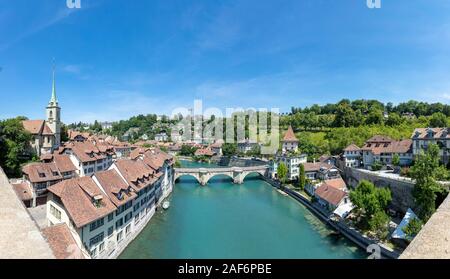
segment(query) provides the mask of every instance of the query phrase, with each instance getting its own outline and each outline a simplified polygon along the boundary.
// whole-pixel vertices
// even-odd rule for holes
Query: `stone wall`
[[[53,259],[54,255],[48,243],[41,233],[36,223],[34,222],[22,203],[17,196],[0,166],[0,254],[0,258],[5,259]]]
[[[429,220],[403,253],[400,258],[403,259],[450,259],[450,194]]]
[[[388,187],[391,191],[392,196],[392,200],[390,208],[403,214],[406,213],[407,209],[410,208],[415,209],[414,199],[412,195],[412,191],[415,185],[410,181],[406,180],[394,179],[378,175],[375,173],[368,172],[364,170],[357,169],[348,167],[343,167],[343,175],[346,182],[349,187],[354,188],[358,185],[361,180],[367,180],[371,182],[378,187]]]

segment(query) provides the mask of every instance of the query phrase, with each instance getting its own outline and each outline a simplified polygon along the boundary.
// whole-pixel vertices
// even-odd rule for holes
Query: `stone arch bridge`
[[[196,178],[199,183],[204,187],[212,177],[219,175],[225,175],[233,179],[233,183],[238,184],[242,184],[246,176],[251,173],[257,173],[263,176],[267,175],[269,166],[265,165],[260,166],[240,167],[209,168],[175,168],[175,174],[174,176],[175,180],[182,176],[188,175]]]

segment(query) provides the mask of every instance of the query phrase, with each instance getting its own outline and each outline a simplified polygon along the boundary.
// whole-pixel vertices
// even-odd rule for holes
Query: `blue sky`
[[[82,9],[67,9],[66,0],[0,0],[0,119],[24,114],[31,119],[43,119],[45,106],[50,98],[52,59],[56,59],[57,92],[64,122],[124,119],[140,113],[170,113],[175,107],[192,107],[195,99],[202,99],[204,107],[217,107],[223,110],[228,107],[278,108],[282,111],[289,111],[290,107],[335,102],[343,98],[372,98],[396,103],[412,99],[436,102],[450,103],[450,0],[382,0],[382,9],[367,9],[366,0],[283,0],[273,1],[251,0],[236,1],[136,0],[81,0]]]

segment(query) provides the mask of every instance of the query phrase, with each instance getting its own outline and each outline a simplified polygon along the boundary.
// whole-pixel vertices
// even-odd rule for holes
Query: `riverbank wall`
[[[390,189],[392,196],[392,200],[389,206],[391,209],[402,214],[402,215],[407,212],[408,208],[415,209],[415,205],[414,198],[412,192],[414,187],[414,183],[410,179],[396,178],[387,176],[380,173],[373,172],[366,170],[347,167],[342,168],[343,172],[343,177],[349,187],[356,188],[360,181],[367,180],[374,184],[377,187],[386,187]]]

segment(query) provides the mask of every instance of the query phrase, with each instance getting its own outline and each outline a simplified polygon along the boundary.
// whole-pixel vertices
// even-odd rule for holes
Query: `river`
[[[167,211],[159,210],[141,233],[124,251],[119,258],[168,259],[177,259],[181,258],[196,259],[212,258],[216,259],[231,258],[243,259],[252,258],[279,258],[350,259],[367,257],[366,253],[341,236],[338,236],[303,206],[291,198],[282,195],[255,174],[247,177],[242,185],[234,185],[229,177],[223,176],[212,178],[207,186],[201,187],[193,177],[184,176],[175,185],[173,193],[169,198],[171,206]],[[183,167],[211,167],[212,165],[183,161]]]

